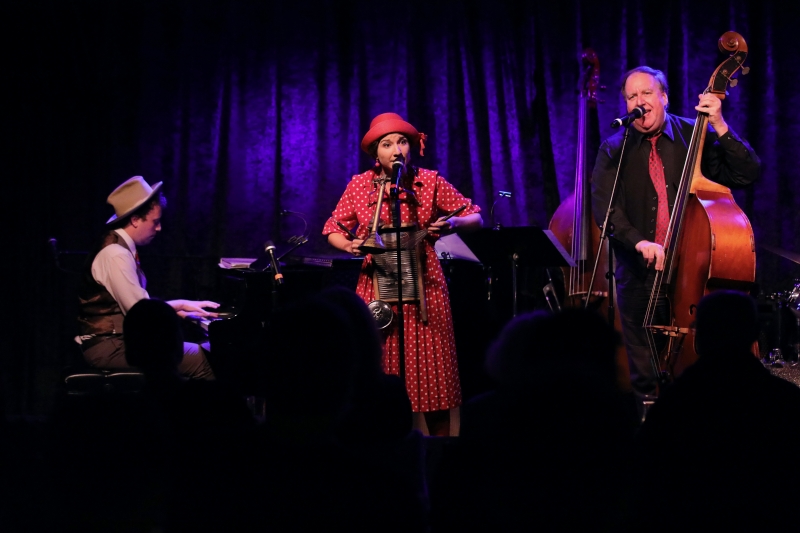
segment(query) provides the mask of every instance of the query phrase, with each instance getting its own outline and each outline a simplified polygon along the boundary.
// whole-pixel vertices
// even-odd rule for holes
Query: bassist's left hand
[[[728,127],[723,117],[721,107],[722,102],[718,97],[709,93],[699,95],[699,103],[695,108],[696,110],[707,114],[709,123],[712,126],[719,137],[723,136],[728,131]]]

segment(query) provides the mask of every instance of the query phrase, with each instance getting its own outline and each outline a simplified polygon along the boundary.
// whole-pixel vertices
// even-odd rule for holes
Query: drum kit
[[[779,374],[786,371],[796,371],[796,377],[783,376],[800,386],[800,366],[797,361],[800,354],[800,279],[796,278],[791,288],[769,294],[766,298],[775,303],[774,322],[774,337],[765,356],[762,361],[774,373]],[[764,249],[800,265],[800,254],[767,245],[761,245]]]

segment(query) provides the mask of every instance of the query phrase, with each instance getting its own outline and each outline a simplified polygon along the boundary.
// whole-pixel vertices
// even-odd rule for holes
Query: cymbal
[[[763,244],[762,243],[761,247],[775,254],[785,258],[795,263],[800,264],[800,254],[769,245]]]

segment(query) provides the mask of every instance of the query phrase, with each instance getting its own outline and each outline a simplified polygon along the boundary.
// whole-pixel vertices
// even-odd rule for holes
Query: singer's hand
[[[347,246],[346,251],[350,252],[353,256],[361,256],[362,253],[359,247],[365,241],[362,239],[355,239],[351,241],[350,240]]]
[[[452,218],[448,220],[444,220],[445,217],[440,217],[437,221],[431,224],[428,228],[428,234],[432,236],[441,236],[450,234],[455,231],[455,222],[456,218]]]
[[[708,114],[708,119],[709,123],[714,129],[718,136],[724,135],[729,129],[723,117],[721,108],[722,104],[721,100],[715,95],[711,93],[699,94],[699,104],[694,108],[698,111]]]
[[[644,240],[636,244],[635,248],[637,252],[641,253],[647,263],[648,269],[655,261],[655,269],[659,271],[663,270],[665,255],[662,245]]]

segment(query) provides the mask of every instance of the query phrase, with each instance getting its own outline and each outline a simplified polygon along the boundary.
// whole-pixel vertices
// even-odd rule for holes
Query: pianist
[[[123,338],[123,319],[128,310],[141,299],[149,298],[144,275],[139,264],[137,248],[149,244],[161,230],[161,217],[166,201],[161,192],[162,181],[152,187],[139,175],[124,182],[110,194],[107,200],[116,213],[106,222],[106,230],[84,265],[79,291],[79,336],[75,339],[81,346],[84,358],[89,365],[99,368],[124,368],[130,366],[126,360]],[[206,347],[192,343],[184,343],[184,356],[179,368],[182,374],[190,378],[211,380],[215,378],[205,354]],[[180,317],[215,316],[204,308],[218,308],[218,303],[207,301],[173,300],[168,302]]]

